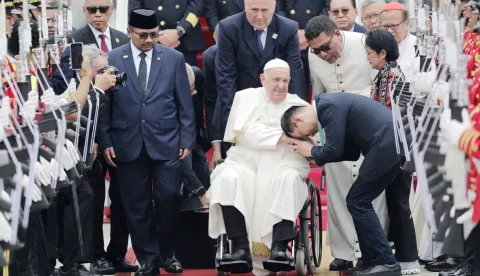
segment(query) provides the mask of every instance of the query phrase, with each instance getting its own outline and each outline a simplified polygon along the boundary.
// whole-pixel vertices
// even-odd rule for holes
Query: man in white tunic
[[[372,81],[378,71],[371,69],[364,49],[363,34],[338,30],[334,22],[326,16],[318,16],[310,20],[305,29],[305,35],[310,46],[309,57],[308,57],[314,94],[338,92],[348,92],[370,97]],[[327,200],[328,208],[327,241],[330,246],[331,252],[334,259],[330,265],[330,270],[339,271],[353,266],[353,261],[360,256],[358,242],[352,218],[347,208],[345,199],[353,183],[357,179],[363,156],[355,162],[348,161],[325,164],[326,180],[328,187]],[[385,227],[387,213],[384,192],[373,203],[375,209],[383,227]]]
[[[247,273],[253,270],[255,275],[267,275],[271,272],[264,269],[262,262],[268,259],[289,262],[286,252],[287,244],[295,237],[294,224],[308,196],[308,191],[304,179],[308,175],[309,167],[307,160],[289,149],[280,125],[281,116],[290,107],[296,105],[308,106],[307,102],[292,94],[288,94],[288,86],[290,79],[290,68],[284,60],[275,59],[265,64],[264,71],[260,76],[263,87],[247,89],[236,93],[228,120],[224,140],[235,144],[230,149],[224,163],[218,166],[211,175],[211,186],[207,193],[210,200],[209,225],[209,236],[214,239],[225,233],[233,243],[232,253],[223,255],[222,269],[228,272]]]

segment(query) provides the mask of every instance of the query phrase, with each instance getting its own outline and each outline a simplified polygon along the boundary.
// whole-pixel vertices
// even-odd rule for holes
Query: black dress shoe
[[[70,268],[61,267],[59,270],[59,275],[64,276],[94,276],[94,274],[90,271],[86,269],[83,265],[77,264],[74,267]]]
[[[349,268],[353,268],[353,262],[344,260],[342,259],[335,258],[330,264],[329,269],[331,271],[340,271],[345,270]]]
[[[263,267],[267,270],[273,272],[286,272],[291,271],[295,269],[295,265],[293,260],[294,259],[287,255],[285,247],[273,247],[271,250],[270,256],[268,260],[263,262]]]
[[[434,261],[426,265],[425,264],[425,269],[432,272],[440,272],[444,271],[446,272],[455,270],[462,262],[464,260],[457,258],[453,258],[449,256],[441,256]]]
[[[157,263],[156,262],[154,263],[146,263],[141,266],[135,273],[135,276],[159,276],[160,274],[160,270]]]
[[[440,271],[439,276],[473,276],[480,275],[478,269],[475,264],[468,262],[469,261],[464,261],[456,270],[448,272],[441,272]]]
[[[164,268],[166,272],[174,274],[178,274],[183,272],[183,268],[181,264],[176,258],[175,256],[171,257],[168,257],[163,259]]]
[[[129,263],[125,258],[117,258],[113,261],[114,269],[115,267],[115,272],[136,272],[139,268],[137,265]]]
[[[358,270],[354,271],[353,275],[356,276],[401,276],[402,274],[400,265],[397,263],[398,264],[386,265],[382,265],[372,266],[362,270]]]
[[[225,272],[231,272],[236,274],[243,273],[250,273],[253,269],[252,260],[250,252],[240,248],[235,248],[231,254],[224,254],[222,259],[219,265],[218,270]]]
[[[104,257],[101,258],[96,260],[95,262],[91,263],[90,270],[91,271],[95,274],[106,275],[111,275],[115,274],[115,269],[112,263],[109,261]]]

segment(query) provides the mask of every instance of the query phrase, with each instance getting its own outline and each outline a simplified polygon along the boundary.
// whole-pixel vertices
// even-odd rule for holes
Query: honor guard
[[[480,42],[478,39],[478,32],[480,29],[480,24],[478,23],[471,28],[468,28],[465,33],[464,46],[464,54],[472,56],[468,62],[467,67],[467,77],[470,79],[475,76],[480,63]]]
[[[470,100],[469,105],[469,110],[471,123],[471,127],[464,132],[461,137],[458,145],[466,154],[470,159],[470,168],[468,174],[467,189],[473,191],[476,195],[474,203],[474,208],[473,221],[476,222],[480,221],[480,176],[476,165],[473,160],[476,159],[480,160],[480,93],[480,71],[477,71],[474,76],[473,81],[469,88],[469,96]]]
[[[129,10],[140,8],[153,9],[157,11],[157,17],[159,21],[160,33],[158,40],[159,43],[167,47],[176,49],[184,54],[185,61],[192,66],[197,66],[196,56],[198,52],[204,50],[206,46],[201,27],[199,23],[199,19],[203,12],[204,6],[204,0],[131,0],[129,3]]]
[[[479,11],[477,7],[477,2],[472,0],[464,5],[464,14],[468,21],[468,23],[464,30],[464,53],[468,55],[475,47],[478,35],[477,31],[473,30],[476,25],[477,21],[478,21]]]
[[[212,33],[215,31],[215,28],[219,21],[224,19],[230,16],[244,11],[245,7],[244,6],[244,0],[205,0],[205,14],[209,28]],[[278,5],[279,0],[276,4]]]

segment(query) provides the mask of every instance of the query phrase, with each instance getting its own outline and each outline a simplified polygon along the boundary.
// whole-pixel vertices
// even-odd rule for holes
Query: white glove
[[[31,197],[33,202],[37,202],[41,200],[42,198],[42,193],[38,186],[34,183],[33,182],[31,193]],[[29,178],[27,175],[23,175],[22,177],[21,184],[23,188],[25,198],[27,196],[29,180]]]
[[[55,176],[55,174],[58,169],[58,164],[55,159],[56,158],[52,158],[50,162],[50,167],[52,170],[52,176]],[[60,181],[64,181],[67,177],[67,176],[64,170],[62,169],[60,169],[60,172],[58,176],[57,177]]]
[[[10,196],[6,191],[2,190],[0,194],[1,199],[4,201],[9,202],[7,203],[11,204],[11,200]]]
[[[47,172],[50,176],[52,179],[53,177],[53,170],[51,168],[51,164],[44,158],[40,156],[40,162],[43,167],[46,173]]]
[[[45,186],[47,186],[51,184],[51,175],[49,174],[41,163],[37,161],[36,163],[35,170],[36,171],[35,176],[36,180],[41,184]]]
[[[463,109],[461,113],[463,122],[459,122],[451,119],[451,109],[445,109],[441,116],[440,121],[441,135],[445,138],[446,142],[454,145],[458,145],[461,135],[471,126],[469,115],[467,109]]]
[[[3,214],[3,213],[0,212],[0,241],[2,241],[6,242],[10,241],[12,233],[11,228],[9,223]]]
[[[73,161],[70,156],[66,148],[64,147],[62,147],[62,155],[63,153],[62,160],[62,165],[65,170],[69,170],[74,166]]]
[[[70,155],[74,161],[75,164],[79,162],[80,161],[80,157],[76,148],[72,142],[70,140],[66,139],[66,147]]]

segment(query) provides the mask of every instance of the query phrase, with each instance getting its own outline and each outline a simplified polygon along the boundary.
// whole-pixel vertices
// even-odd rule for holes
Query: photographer
[[[113,274],[116,272],[135,271],[138,267],[130,265],[124,258],[126,252],[128,241],[128,232],[124,233],[123,227],[114,227],[120,223],[126,226],[126,222],[118,217],[112,217],[112,226],[110,244],[106,253],[104,249],[103,232],[103,215],[105,195],[105,175],[108,167],[102,155],[97,155],[97,146],[95,143],[94,152],[94,162],[88,176],[88,181],[94,193],[93,229],[94,245],[94,259],[91,265],[91,271],[97,274]],[[89,95],[95,98],[95,92],[99,93],[100,109],[102,109],[104,105],[109,104],[105,93],[111,93],[110,90],[113,89],[117,81],[116,73],[114,68],[108,66],[108,56],[94,44],[83,45],[83,52],[91,60],[91,76],[94,81],[93,87],[90,87]],[[123,208],[120,200],[113,200],[120,197],[117,187],[110,187],[109,191],[112,202],[112,208]],[[88,104],[86,104],[82,112],[83,116],[88,116]],[[83,147],[84,141],[80,140],[79,145]],[[98,123],[103,119],[99,116]],[[94,115],[94,109],[92,109],[92,118]],[[111,172],[111,178],[115,177]]]

